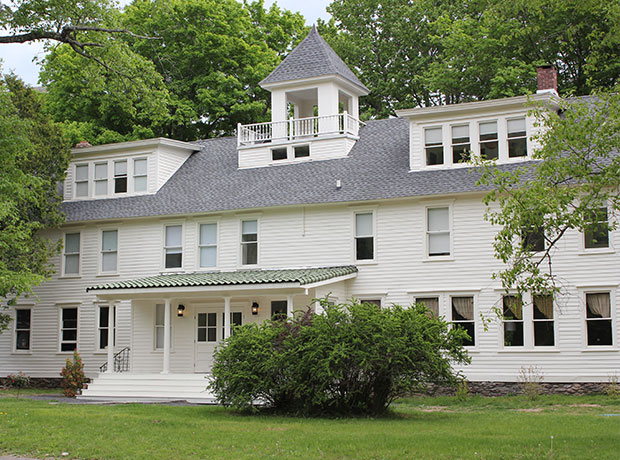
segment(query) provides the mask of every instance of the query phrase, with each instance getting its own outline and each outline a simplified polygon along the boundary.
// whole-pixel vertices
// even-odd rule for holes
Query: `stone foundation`
[[[575,395],[598,394],[605,394],[610,383],[539,383],[539,390],[540,394],[560,394]],[[477,394],[485,396],[502,396],[523,394],[523,384],[518,382],[504,382],[482,381],[472,382],[468,381],[467,385],[470,394]],[[434,395],[454,395],[457,390],[447,387],[437,387],[431,389],[427,394]]]

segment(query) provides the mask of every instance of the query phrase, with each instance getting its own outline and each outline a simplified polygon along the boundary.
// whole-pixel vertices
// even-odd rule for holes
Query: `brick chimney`
[[[87,141],[81,141],[75,145],[75,148],[82,148],[91,147],[92,145]]]
[[[541,93],[552,92],[557,94],[557,73],[555,67],[552,65],[543,65],[537,67],[537,93]]]

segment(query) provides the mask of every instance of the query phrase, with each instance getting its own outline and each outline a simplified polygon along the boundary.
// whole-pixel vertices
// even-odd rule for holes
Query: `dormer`
[[[72,149],[73,158],[70,163],[64,185],[64,201],[71,201],[101,199],[154,194],[161,188],[199,146],[195,144],[162,138],[151,139],[93,146],[87,146]]]
[[[309,34],[280,64],[275,70],[260,83],[261,87],[271,92],[272,122],[238,125],[238,168],[260,167],[305,161],[312,161],[346,157],[358,138],[359,122],[359,97],[368,94],[368,90],[319,34],[313,25]]]

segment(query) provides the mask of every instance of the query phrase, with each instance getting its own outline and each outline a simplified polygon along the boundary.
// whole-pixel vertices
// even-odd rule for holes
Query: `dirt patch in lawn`
[[[447,407],[445,406],[426,406],[428,407],[421,408],[420,411],[423,412],[442,412],[447,410]]]
[[[520,409],[514,409],[514,411],[521,412],[542,412],[543,410],[543,408],[522,408]]]

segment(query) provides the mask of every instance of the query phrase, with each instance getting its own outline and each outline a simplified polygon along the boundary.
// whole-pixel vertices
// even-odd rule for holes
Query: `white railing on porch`
[[[304,118],[291,118],[287,121],[259,123],[244,125],[238,124],[237,130],[238,146],[242,146],[266,143],[276,141],[287,141],[314,137],[316,138],[327,135],[342,134],[358,135],[359,126],[364,124],[346,112],[335,115],[310,117]]]

